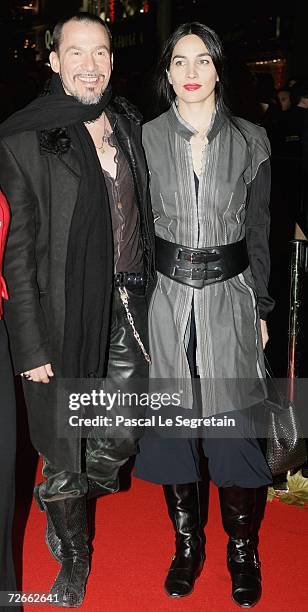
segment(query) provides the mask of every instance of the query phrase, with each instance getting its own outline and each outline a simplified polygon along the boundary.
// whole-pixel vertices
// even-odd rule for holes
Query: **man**
[[[62,378],[110,377],[128,381],[147,378],[149,357],[147,353],[147,304],[154,277],[152,217],[147,192],[146,168],[140,141],[140,128],[131,115],[130,107],[121,99],[113,100],[109,84],[112,68],[111,35],[103,21],[94,15],[82,13],[58,23],[54,31],[54,50],[49,57],[53,73],[49,94],[36,100],[1,125],[0,184],[11,206],[12,220],[6,255],[5,270],[11,300],[6,311],[15,371],[23,376],[32,441],[44,459],[43,474],[46,480],[35,489],[36,500],[47,515],[47,543],[52,553],[63,566],[50,592],[54,602],[63,606],[77,606],[82,603],[89,566],[85,495],[98,495],[118,490],[118,470],[136,450],[136,432],[129,431],[126,438],[88,438],[85,453],[81,453],[81,441],[57,435],[57,423],[61,407],[56,400],[56,381]]]

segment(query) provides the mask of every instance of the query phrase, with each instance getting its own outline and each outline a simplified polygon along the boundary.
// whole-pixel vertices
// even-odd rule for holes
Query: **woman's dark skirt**
[[[146,433],[139,443],[140,451],[136,458],[134,476],[158,484],[181,484],[199,481],[203,478],[200,466],[200,453],[204,453],[208,460],[208,471],[213,482],[219,487],[238,486],[248,488],[255,488],[272,484],[272,476],[257,437],[246,437],[244,432],[246,426],[244,414],[240,411],[236,413],[237,437],[218,438],[209,436],[199,439],[191,437],[183,438],[158,438]],[[194,312],[192,308],[190,338],[187,353],[191,373],[196,379],[196,334]],[[232,413],[228,413],[228,417],[232,417]]]

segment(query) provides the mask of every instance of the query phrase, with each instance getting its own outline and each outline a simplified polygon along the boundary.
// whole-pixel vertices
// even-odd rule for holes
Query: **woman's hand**
[[[261,325],[261,331],[263,348],[264,350],[269,338],[268,332],[267,328],[267,324],[266,321],[261,319],[260,321]]]

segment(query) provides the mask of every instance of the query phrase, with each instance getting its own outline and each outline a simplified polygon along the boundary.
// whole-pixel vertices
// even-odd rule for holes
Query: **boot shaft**
[[[88,535],[86,509],[86,497],[82,496],[83,497],[69,498],[59,501],[53,501],[46,503],[46,511],[54,527],[55,533],[57,537],[61,542],[61,547],[63,558],[70,558],[75,556],[82,557],[87,557],[89,553],[88,544]]]
[[[182,547],[195,548],[199,549],[204,546],[205,540],[201,516],[201,505],[199,483],[188,483],[179,485],[164,485],[163,488],[168,510],[169,516],[173,525],[176,537],[176,544],[177,548]]]
[[[242,539],[257,538],[261,519],[262,510],[260,504],[264,505],[264,500],[259,494],[259,490],[254,488],[245,488],[234,486],[230,487],[219,488],[220,505],[223,527],[229,538]]]

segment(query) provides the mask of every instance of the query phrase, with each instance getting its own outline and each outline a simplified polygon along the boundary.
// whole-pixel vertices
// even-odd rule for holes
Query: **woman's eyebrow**
[[[176,59],[187,59],[187,57],[183,55],[175,55],[172,60],[173,62]],[[203,57],[205,56],[210,57],[210,54],[206,52],[202,53],[201,53],[196,56],[197,57]]]

